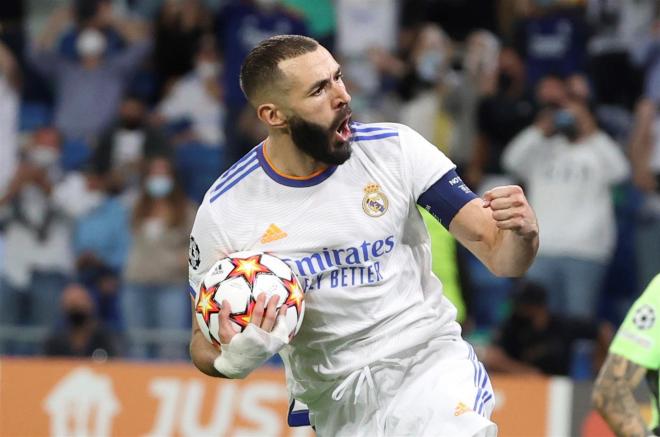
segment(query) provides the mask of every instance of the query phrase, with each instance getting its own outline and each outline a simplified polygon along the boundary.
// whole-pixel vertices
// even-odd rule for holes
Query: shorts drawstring
[[[335,389],[332,393],[332,399],[338,401],[342,398],[348,388],[355,380],[357,378],[354,394],[354,404],[356,404],[363,385],[366,382],[368,389],[372,390],[376,389],[370,367],[367,365],[350,373]],[[385,364],[391,364],[397,366],[401,365],[398,360],[388,359],[381,359],[371,367],[379,367]]]

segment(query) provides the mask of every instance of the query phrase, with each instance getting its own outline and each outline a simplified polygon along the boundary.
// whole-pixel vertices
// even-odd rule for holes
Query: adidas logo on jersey
[[[459,402],[456,407],[454,412],[454,416],[459,416],[469,411],[473,411],[472,409],[462,402]]]
[[[287,233],[282,230],[274,224],[271,224],[262,236],[260,240],[261,243],[264,244],[287,237]]]

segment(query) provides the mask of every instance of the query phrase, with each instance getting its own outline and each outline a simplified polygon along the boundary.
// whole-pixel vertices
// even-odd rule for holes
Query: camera
[[[559,109],[554,113],[553,118],[553,123],[556,133],[564,136],[570,141],[574,141],[578,136],[578,129],[577,120],[575,116],[569,111],[564,109]]]

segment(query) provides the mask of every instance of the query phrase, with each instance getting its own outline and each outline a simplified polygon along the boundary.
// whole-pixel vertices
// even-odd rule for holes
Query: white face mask
[[[218,63],[214,62],[203,61],[197,63],[195,70],[198,76],[204,80],[213,78],[217,77],[220,70]]]
[[[59,158],[59,154],[53,147],[47,146],[37,145],[29,152],[28,157],[29,161],[36,166],[42,168],[48,168],[52,166],[58,162]]]
[[[164,175],[155,175],[147,178],[146,183],[146,187],[147,193],[151,196],[155,198],[163,198],[170,194],[174,187],[174,182],[172,178],[168,176]]]
[[[433,83],[437,81],[440,77],[441,70],[443,66],[444,60],[443,54],[441,51],[432,49],[426,51],[421,55],[416,64],[416,70],[419,77],[428,82]]]
[[[93,29],[87,29],[79,33],[77,38],[76,45],[77,50],[80,57],[99,56],[105,51],[106,45],[105,36],[97,30]]]

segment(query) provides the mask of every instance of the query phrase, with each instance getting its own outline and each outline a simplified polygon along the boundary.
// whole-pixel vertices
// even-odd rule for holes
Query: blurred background
[[[267,135],[240,92],[237,75],[244,56],[258,41],[275,34],[295,33],[313,36],[342,63],[356,121],[395,121],[410,125],[452,158],[466,183],[479,194],[498,184],[521,183],[537,213],[542,234],[539,258],[523,280],[495,278],[439,225],[425,216],[433,241],[434,269],[457,308],[464,332],[492,373],[568,376],[573,381],[589,381],[597,372],[613,333],[631,304],[660,268],[660,0],[18,0],[0,2],[0,354],[5,357],[92,357],[96,363],[114,357],[143,361],[186,362],[191,308],[187,288],[188,239],[197,204],[216,177]]]

